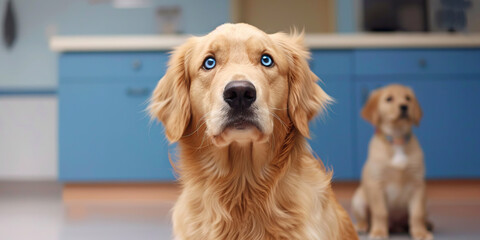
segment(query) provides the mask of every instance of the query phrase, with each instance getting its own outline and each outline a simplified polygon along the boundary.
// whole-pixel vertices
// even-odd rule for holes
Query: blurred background
[[[293,27],[306,30],[305,42],[312,52],[311,68],[323,81],[320,85],[337,100],[327,115],[312,122],[312,147],[325,164],[334,170],[334,186],[341,203],[348,208],[353,189],[357,186],[363,164],[366,159],[368,142],[375,129],[360,118],[359,112],[372,89],[392,83],[400,83],[414,88],[424,112],[423,121],[415,131],[424,150],[429,190],[429,208],[439,239],[480,239],[480,231],[475,225],[480,219],[480,110],[477,106],[480,102],[480,0],[229,0],[0,0],[1,43],[0,48],[0,239],[69,239],[171,239],[169,211],[179,192],[167,153],[175,154],[174,146],[167,145],[161,124],[151,123],[144,110],[152,90],[164,73],[170,49],[180,44],[190,35],[202,35],[227,22],[247,22],[267,32],[290,31]],[[392,239],[408,239],[408,235],[397,235]]]

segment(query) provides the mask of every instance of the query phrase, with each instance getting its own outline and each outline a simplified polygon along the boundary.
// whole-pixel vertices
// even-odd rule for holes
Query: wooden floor
[[[434,233],[435,239],[456,240],[480,240],[480,180],[440,180],[436,181],[427,181],[427,210],[429,214],[429,218],[434,226]],[[350,202],[358,183],[354,182],[342,182],[332,184],[337,197],[343,206],[350,212]],[[390,239],[401,240],[411,239],[407,234],[393,235]],[[361,239],[367,239],[367,236],[361,236]]]
[[[171,239],[171,209],[180,192],[178,185],[174,184],[69,184],[64,186],[54,182],[0,182],[0,239],[14,239],[18,240],[29,239],[75,240],[80,239],[98,240],[111,239],[119,240],[136,239]],[[438,240],[480,240],[480,180],[462,180],[460,181],[429,181],[427,187],[429,219],[435,224],[434,236]],[[342,205],[349,211],[351,197],[358,183],[354,182],[338,182],[333,184],[337,197]],[[403,240],[410,239],[407,234],[390,236],[392,240]],[[368,239],[365,235],[360,239]]]
[[[180,189],[178,185],[173,183],[123,183],[119,184],[65,184],[63,192],[63,198],[65,202],[78,201],[166,201],[175,201],[180,193]],[[427,193],[428,199],[436,201],[480,201],[480,180],[431,180],[427,182]],[[358,182],[334,182],[332,185],[338,200],[342,202],[350,201],[356,188],[358,187]]]
[[[427,183],[427,197],[429,200],[440,201],[473,201],[480,202],[480,180],[428,180]],[[345,200],[350,200],[355,190],[358,186],[358,182],[334,182],[332,185],[337,197],[340,201]]]

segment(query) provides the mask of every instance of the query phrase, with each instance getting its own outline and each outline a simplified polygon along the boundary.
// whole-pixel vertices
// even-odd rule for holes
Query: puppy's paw
[[[421,230],[416,229],[411,231],[411,235],[414,240],[432,240],[434,239],[432,233],[425,229]]]
[[[388,239],[388,231],[386,229],[382,229],[376,228],[378,229],[373,229],[371,230],[369,235],[369,239],[374,240],[384,240]]]
[[[355,224],[355,228],[356,230],[359,234],[363,234],[367,233],[368,229],[368,224],[364,222],[359,222]]]

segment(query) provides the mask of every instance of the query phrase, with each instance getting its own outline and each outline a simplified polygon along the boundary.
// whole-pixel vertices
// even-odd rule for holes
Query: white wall
[[[11,49],[6,49],[0,37],[0,88],[57,88],[57,55],[48,48],[48,36],[52,34],[57,35],[117,35],[140,34],[158,34],[156,15],[157,7],[174,5],[182,7],[180,30],[186,33],[197,34],[207,33],[220,24],[229,21],[229,1],[221,0],[151,0],[151,5],[147,8],[118,9],[113,6],[110,1],[72,0],[22,0],[13,2],[18,29],[16,42]],[[0,0],[0,32],[3,26],[6,0]]]
[[[57,96],[0,96],[0,180],[32,180],[57,179]]]

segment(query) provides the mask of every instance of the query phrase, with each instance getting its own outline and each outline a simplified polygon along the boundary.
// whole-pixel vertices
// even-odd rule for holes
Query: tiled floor
[[[96,201],[71,201],[66,204],[61,201],[61,185],[54,183],[11,183],[0,182],[0,240],[109,240],[130,240],[171,239],[170,209],[173,203],[171,186],[165,190],[166,199],[159,201],[150,201],[143,199],[139,201],[110,201],[105,199]],[[429,196],[428,207],[431,219],[435,226],[435,239],[452,240],[480,240],[480,181],[463,181],[461,182],[434,182],[429,185]],[[334,184],[334,188],[341,203],[348,208],[348,203],[355,185],[348,183]],[[394,240],[409,239],[408,235],[395,235],[390,238]],[[173,190],[173,196],[179,191]],[[368,239],[364,235],[361,239]]]

